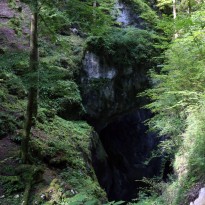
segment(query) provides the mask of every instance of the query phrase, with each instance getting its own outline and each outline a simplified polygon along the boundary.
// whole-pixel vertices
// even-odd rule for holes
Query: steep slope
[[[28,56],[29,10],[25,5],[18,2],[18,9],[13,10],[9,5],[7,1],[0,1],[0,20],[1,24],[0,29],[1,36],[0,47],[0,152],[0,205],[7,205],[9,204],[18,205],[22,203],[23,192],[27,183],[30,179],[30,173],[37,169],[36,176],[32,182],[31,193],[29,204],[43,204],[84,203],[89,202],[93,204],[100,204],[107,201],[104,191],[100,187],[97,181],[91,162],[91,149],[96,145],[97,136],[93,129],[84,121],[79,120],[80,112],[83,112],[82,108],[81,99],[78,87],[74,80],[73,76],[77,69],[84,41],[78,36],[69,31],[69,35],[58,35],[68,42],[69,48],[62,55],[60,46],[51,44],[51,39],[41,36],[40,47],[41,66],[40,77],[39,110],[35,128],[32,128],[30,145],[31,165],[22,165],[20,157],[20,144],[22,136],[26,106],[27,87],[30,77],[27,73],[28,69]],[[76,52],[71,49],[78,47],[79,59],[74,59]],[[14,25],[12,21],[18,21],[22,25],[23,31],[18,25]],[[28,17],[26,22],[19,18],[22,15]],[[74,119],[79,121],[69,121],[59,117],[59,115],[67,119]],[[16,33],[16,29],[20,29],[20,34]]]

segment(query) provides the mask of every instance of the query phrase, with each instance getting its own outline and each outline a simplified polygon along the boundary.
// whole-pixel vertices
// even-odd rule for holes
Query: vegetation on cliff
[[[146,2],[142,0],[125,0],[125,4],[138,14],[139,27],[129,25],[125,27],[122,23],[116,21],[116,16],[119,11],[114,0],[88,1],[75,0],[69,1],[31,1],[39,5],[29,4],[34,16],[39,17],[35,24],[39,26],[39,30],[34,30],[35,43],[33,40],[35,49],[29,59],[29,48],[28,44],[30,33],[27,28],[30,14],[27,1],[5,1],[1,2],[0,15],[0,33],[0,92],[0,204],[4,205],[13,204],[57,204],[66,205],[79,204],[95,205],[107,203],[106,195],[98,183],[92,166],[91,149],[99,143],[96,134],[91,126],[82,120],[85,113],[79,87],[79,75],[82,61],[85,51],[89,50],[108,59],[109,64],[127,67],[135,65],[142,65],[150,69],[149,75],[151,87],[141,95],[148,98],[151,102],[145,107],[153,111],[153,116],[147,123],[153,131],[164,138],[156,154],[168,156],[174,171],[165,182],[161,179],[142,180],[149,186],[139,194],[139,199],[130,204],[147,205],[145,204],[170,205],[187,204],[196,198],[196,194],[192,196],[196,186],[201,188],[205,182],[205,174],[204,97],[205,36],[204,31],[204,3],[199,1],[195,2],[191,1],[174,2],[160,0],[157,4],[158,9],[153,2]],[[25,136],[26,104],[38,100],[38,104],[29,118],[28,139],[23,145],[23,158],[20,157],[20,145]],[[28,93],[34,88],[34,99],[27,99]],[[120,204],[121,202],[111,202],[107,204]],[[164,53],[159,56],[160,51]]]
[[[0,99],[1,103],[0,108],[1,112],[0,117],[1,154],[0,161],[1,165],[0,172],[0,203],[4,205],[13,204],[101,204],[107,201],[104,191],[100,188],[91,164],[91,148],[96,145],[97,138],[93,130],[87,123],[82,121],[81,117],[85,111],[83,106],[78,84],[78,76],[84,52],[87,47],[89,39],[113,34],[117,35],[117,31],[111,31],[116,24],[113,12],[116,1],[108,0],[100,2],[86,1],[87,2],[76,0],[67,2],[38,1],[2,1],[1,6],[1,25],[0,30],[2,34],[0,48]],[[27,142],[23,144],[24,157],[20,158],[20,145],[25,134],[24,130],[26,115],[27,94],[34,88],[35,91],[34,97],[38,104],[35,109],[31,108],[34,112],[29,114],[29,125],[25,136],[29,136]],[[146,38],[153,34],[142,30],[140,40],[147,43],[144,47],[135,51],[144,55],[142,50],[146,47],[149,56],[149,49],[145,46],[153,46]],[[132,38],[139,30],[130,29],[125,40],[125,45],[134,47],[132,43]],[[33,35],[30,41],[33,51],[29,44],[30,31],[28,31],[30,15],[29,7],[32,12],[33,23],[32,27]],[[123,38],[123,29],[118,29],[120,38]],[[126,52],[130,53],[133,61],[134,57],[128,47]],[[118,52],[119,45],[112,51]],[[30,106],[34,99],[29,98]],[[118,53],[119,58],[124,54]],[[38,113],[34,110],[38,107]],[[31,54],[29,59],[29,48]]]
[[[154,200],[148,199],[138,204],[188,204],[196,198],[198,193],[193,191],[203,186],[205,180],[204,171],[204,161],[205,153],[204,147],[205,139],[203,131],[204,127],[204,54],[204,6],[201,2],[201,4],[194,5],[198,7],[192,7],[192,12],[187,14],[179,12],[178,16],[174,22],[173,33],[177,34],[170,44],[165,52],[165,60],[162,69],[154,69],[150,71],[150,75],[153,87],[145,92],[144,95],[149,97],[152,102],[145,107],[152,110],[154,117],[148,123],[151,129],[155,131],[160,135],[165,137],[165,141],[162,142],[159,148],[161,153],[169,153],[172,159],[172,165],[174,169],[174,175],[170,176],[169,182],[164,184],[161,188],[160,196]]]

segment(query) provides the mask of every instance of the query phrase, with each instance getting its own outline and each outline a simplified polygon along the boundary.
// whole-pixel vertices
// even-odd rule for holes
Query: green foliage
[[[99,186],[91,177],[87,175],[81,170],[77,171],[72,169],[68,169],[68,170],[65,169],[61,174],[62,179],[73,186],[77,191],[78,194],[73,197],[65,199],[66,202],[76,202],[74,203],[81,201],[85,203],[96,205],[100,204],[100,201],[106,200],[106,197],[104,191],[103,193],[100,187],[99,189]]]
[[[67,100],[76,102],[80,102],[81,100],[80,94],[76,84],[75,83],[71,81],[66,81],[60,80],[56,82],[56,86],[54,86],[50,88],[48,88],[49,97],[52,99],[52,98],[56,98],[67,97]]]
[[[187,127],[184,134],[183,146],[180,149],[178,153],[178,159],[182,158],[183,160],[183,165],[188,171],[188,177],[193,178],[194,176],[195,180],[199,180],[205,178],[205,172],[204,174],[205,164],[205,151],[204,147],[205,147],[204,125],[204,101],[202,105],[198,105],[194,107],[187,111],[188,116],[186,121]],[[175,163],[176,169],[180,169],[181,165],[176,161]]]
[[[6,51],[3,55],[0,55],[0,62],[1,66],[0,77],[0,82],[3,86],[7,90],[8,94],[17,96],[20,99],[24,99],[26,95],[25,82],[24,84],[23,77],[26,73],[28,66],[28,58],[27,60],[28,55],[26,53],[22,52],[23,53],[17,52],[10,52]],[[3,91],[3,90],[4,89],[0,90]]]
[[[92,129],[87,123],[80,121],[73,122],[64,120],[56,116],[52,120],[41,123],[37,123],[37,128],[42,131],[32,133],[33,135],[31,142],[31,151],[34,156],[46,161],[52,166],[56,167],[65,168],[60,171],[59,175],[64,183],[74,187],[78,195],[73,198],[74,194],[64,196],[63,199],[62,204],[70,202],[76,203],[81,199],[87,203],[100,204],[98,200],[105,200],[105,193],[102,191],[97,182],[92,168],[90,164],[91,158],[90,147],[92,135]],[[82,195],[86,197],[79,198]]]
[[[113,7],[113,0],[99,1],[100,6],[94,7],[93,5],[93,1],[86,1],[74,0],[72,1],[68,1],[67,6],[67,12],[69,17],[74,25],[76,25],[85,31],[89,33],[92,33],[92,35],[97,35],[105,33],[106,31],[110,29],[110,27],[113,23],[111,15],[111,11]]]
[[[14,95],[15,95],[20,99],[24,99],[26,96],[26,91],[23,83],[21,79],[17,77],[16,77],[12,78],[13,79],[7,81],[6,84],[9,94]]]
[[[69,119],[79,118],[74,116],[75,114],[79,116],[80,114],[84,112],[82,107],[81,100],[80,92],[77,85],[74,80],[74,76],[79,73],[80,63],[83,55],[84,45],[84,41],[80,37],[72,35],[66,36],[56,35],[58,41],[53,44],[50,40],[41,39],[40,44],[40,54],[41,58],[39,74],[39,90],[40,102],[41,106],[48,109],[52,109],[56,110],[59,115]],[[30,84],[30,80],[31,74],[25,76],[27,84]],[[70,111],[75,110],[75,113]]]
[[[55,43],[51,41],[45,41],[45,39],[41,40],[40,43],[40,55],[41,59],[40,64],[41,62],[40,71],[42,72],[41,76],[45,72],[49,72],[46,70],[52,70],[61,71],[69,77],[72,78],[74,74],[78,73],[81,60],[83,56],[84,48],[84,40],[78,36],[72,35],[68,36],[56,35],[56,39],[57,38]],[[61,79],[62,77],[62,73],[60,73]]]
[[[146,92],[149,97],[154,101],[146,107],[150,109],[157,114],[150,122],[152,128],[160,130],[161,135],[168,134],[174,136],[180,135],[184,130],[184,123],[181,121],[187,117],[185,109],[189,106],[198,103],[203,86],[204,81],[203,70],[202,68],[204,63],[203,54],[203,48],[201,43],[202,33],[193,30],[194,27],[190,27],[191,31],[181,38],[177,39],[172,45],[170,49],[166,53],[166,57],[167,61],[160,74],[156,72],[152,72],[151,75],[153,82],[154,88]],[[171,126],[174,124],[176,126]]]
[[[18,194],[16,195],[13,194],[6,197],[7,198],[0,199],[1,201],[1,205],[9,205],[7,204],[17,205],[21,204],[22,199],[20,198],[22,197],[16,197],[19,196]]]
[[[58,192],[59,201],[63,200],[65,204],[78,204],[82,203],[88,205],[101,204],[100,200],[106,202],[106,197],[104,192],[99,186],[95,177],[91,163],[91,157],[90,148],[93,129],[84,122],[79,121],[73,122],[64,120],[56,116],[56,114],[69,113],[73,112],[76,117],[77,110],[75,106],[73,110],[71,105],[77,105],[80,113],[82,111],[81,98],[78,86],[75,82],[74,77],[79,71],[83,55],[85,42],[82,38],[88,35],[93,36],[98,36],[103,39],[102,46],[99,41],[94,47],[100,46],[104,47],[104,52],[114,63],[119,65],[122,63],[127,66],[144,61],[149,64],[155,52],[152,44],[155,38],[154,34],[138,29],[131,28],[125,29],[114,29],[110,31],[113,24],[113,17],[111,14],[115,1],[109,0],[97,1],[97,7],[93,6],[93,1],[87,1],[75,0],[69,1],[39,0],[39,17],[40,21],[39,25],[40,37],[39,49],[40,53],[39,80],[39,114],[36,123],[36,127],[32,129],[32,135],[30,143],[30,150],[34,157],[33,161],[39,163],[45,162],[51,166],[59,168],[56,172],[67,184],[71,184],[79,192],[74,196],[68,196],[62,195],[63,189],[61,184],[54,184]],[[1,121],[0,126],[1,130],[7,134],[13,133],[18,128],[22,128],[22,125],[17,126],[14,122],[18,120],[10,116],[19,116],[18,110],[21,114],[26,111],[25,100],[25,91],[32,85],[34,73],[29,73],[29,57],[28,53],[19,52],[13,53],[3,50],[4,55],[0,55],[0,68],[6,72],[0,78],[0,82],[3,87],[0,92],[1,105],[4,109],[8,109],[12,114],[0,116]],[[135,1],[135,9],[140,8],[141,16],[145,19],[150,20],[154,19],[155,15],[145,3],[140,1]],[[20,186],[12,182],[5,181],[3,184],[9,192],[18,191]],[[24,181],[31,180],[31,176],[32,172],[22,170],[22,177]],[[23,0],[30,6],[31,11],[36,12],[37,6],[34,1]],[[18,28],[21,24],[20,19],[13,18],[10,23]],[[77,28],[79,36],[71,34],[70,27]],[[121,202],[112,202],[109,204],[121,204]],[[97,87],[108,82],[101,82]],[[123,58],[126,52],[125,64]],[[19,10],[14,3],[12,6]],[[14,204],[12,201],[7,204]],[[4,123],[9,120],[8,124]]]
[[[66,80],[59,80],[54,83],[56,84],[51,84],[51,87],[45,86],[45,83],[43,88],[41,88],[41,95],[40,95],[43,100],[43,106],[49,109],[53,109],[57,111],[59,114],[65,111],[69,113],[67,115],[71,114],[69,109],[73,106],[75,106],[76,110],[74,111],[79,113],[82,112],[83,108],[81,104],[81,99],[80,92],[76,83],[72,81]]]
[[[87,197],[87,196],[82,194],[79,194],[75,195],[75,196],[64,200],[64,202],[60,204],[64,205],[68,204],[73,205],[84,204],[88,204],[86,203]]]
[[[187,13],[187,12],[189,8],[190,5],[192,11],[196,11],[200,6],[198,5],[201,3],[191,0],[183,0],[181,1],[176,1],[176,7],[177,15],[181,13]],[[172,13],[173,1],[169,0],[157,0],[157,6],[162,12],[163,10],[163,13],[170,15]]]
[[[129,66],[135,64],[139,64],[145,61],[149,64],[152,60],[152,57],[156,54],[156,50],[155,50],[153,45],[157,38],[154,34],[145,30],[138,29],[130,27],[131,28],[119,29],[114,29],[103,36],[91,37],[88,41],[88,49],[93,50],[97,53],[102,54],[110,61],[116,65],[125,66]]]
[[[165,182],[167,183],[154,179],[143,179],[149,186],[149,191],[148,191],[145,189],[139,192],[139,197],[135,200],[132,201],[134,202],[130,202],[129,205],[177,205],[181,203],[178,200],[177,202],[176,196],[181,196],[180,193],[182,194],[182,186],[181,188],[182,183],[180,183],[174,179],[170,178],[170,182]]]
[[[168,7],[172,7],[172,3],[174,3],[170,0],[157,0],[157,5],[160,9],[164,9]]]
[[[45,157],[50,156],[51,160],[58,159],[66,159],[66,163],[72,167],[84,169],[86,172],[85,163],[87,163],[83,160],[81,151],[87,156],[91,155],[89,149],[90,138],[92,134],[91,129],[85,122],[78,121],[74,122],[64,120],[56,116],[52,121],[46,121],[42,123],[38,123],[38,128],[45,132],[41,134],[43,138],[47,139],[46,142],[43,139],[34,137],[32,140],[32,147],[33,151],[39,153],[42,157],[47,158]],[[48,140],[48,135],[51,138]],[[51,163],[55,163],[53,160]]]
[[[130,203],[130,205],[166,205],[162,202],[161,201],[158,197],[154,196],[150,197],[147,197],[143,199],[144,198],[140,199],[140,202],[136,203]]]
[[[205,178],[204,173],[205,165],[204,161],[205,157],[205,153],[204,120],[204,99],[205,94],[204,83],[205,83],[204,68],[205,63],[204,59],[205,53],[204,40],[205,38],[203,21],[204,9],[192,13],[192,15],[188,17],[184,15],[180,16],[175,25],[179,36],[177,39],[172,42],[169,48],[165,53],[165,63],[161,71],[157,70],[151,72],[150,75],[152,80],[153,88],[145,92],[145,96],[148,96],[152,102],[145,107],[151,109],[154,114],[154,116],[148,123],[151,129],[156,131],[163,136],[167,136],[167,140],[162,143],[160,147],[163,152],[175,155],[175,169],[178,176],[178,181],[171,184],[166,188],[162,195],[167,196],[173,196],[173,199],[167,202],[165,196],[163,199],[166,203],[164,204],[181,204],[182,200],[186,204],[184,200],[188,189],[195,183],[204,179]]]
[[[12,69],[13,68],[16,73],[22,73],[24,68],[28,67],[28,53],[20,51],[18,52],[5,51],[5,53],[0,55],[0,66],[1,70],[7,70],[11,71]]]
[[[40,27],[42,28],[41,32],[45,35],[46,34],[55,39],[56,38],[55,36],[59,31],[61,29],[65,26],[69,26],[70,25],[70,21],[68,17],[67,18],[66,10],[62,9],[61,8],[60,10],[61,6],[55,6],[48,4],[42,4],[40,11]]]
[[[81,194],[78,194],[70,198],[64,199],[62,203],[60,204],[63,205],[68,205],[66,204],[73,205],[77,205],[81,204],[90,205],[100,205],[99,201],[95,199],[91,200],[93,199],[91,199],[86,195],[79,193]]]
[[[10,194],[14,192],[21,191],[24,187],[24,186],[19,177],[17,176],[0,176],[0,183],[1,187],[3,187],[6,193],[6,194]]]
[[[17,121],[16,123],[16,120],[12,115],[5,112],[1,112],[0,115],[0,138],[4,137],[9,134],[14,134],[16,130],[19,125]]]
[[[145,20],[144,24],[148,26],[151,26],[153,28],[156,24],[158,17],[156,13],[150,6],[146,1],[142,0],[125,0],[130,4],[131,4],[132,7],[134,11],[138,14],[140,14],[140,17]]]

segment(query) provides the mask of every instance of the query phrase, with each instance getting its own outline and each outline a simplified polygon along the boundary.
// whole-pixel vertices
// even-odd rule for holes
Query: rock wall
[[[87,118],[90,122],[98,131],[102,129],[113,120],[117,117],[134,109],[137,107],[139,108],[142,104],[142,99],[139,99],[135,96],[141,91],[148,85],[148,80],[146,76],[147,70],[137,65],[134,67],[117,67],[108,64],[105,58],[97,56],[97,55],[91,52],[87,51],[84,58],[82,71],[81,82],[83,103],[85,108],[87,112]]]
[[[123,114],[142,106],[142,99],[139,99],[136,97],[138,93],[145,89],[148,85],[148,80],[146,74],[149,66],[146,66],[146,62],[142,62],[137,65],[131,65],[126,67],[118,65],[119,66],[113,65],[112,60],[102,55],[100,56],[92,51],[86,51],[83,61],[81,80],[81,87],[83,102],[84,107],[87,112],[87,118],[90,122],[98,131],[105,127],[111,121]],[[137,28],[142,28],[142,20],[139,15],[134,12],[125,1],[120,0],[116,0],[114,7],[113,14],[115,20],[122,28],[130,26]]]
[[[156,157],[151,159],[147,164],[144,163],[151,155],[152,150],[155,149],[159,141],[154,134],[147,133],[148,128],[144,125],[144,121],[150,117],[150,112],[139,108],[146,102],[144,98],[137,98],[137,95],[149,86],[149,82],[146,74],[149,68],[146,62],[141,62],[135,65],[128,66],[114,65],[111,59],[102,55],[99,56],[92,51],[86,51],[83,61],[81,80],[81,88],[83,104],[87,113],[86,119],[93,125],[99,134],[100,138],[97,148],[92,150],[93,154],[93,165],[100,184],[104,188],[107,193],[109,200],[123,200],[128,201],[136,197],[140,187],[145,186],[145,184],[135,180],[140,180],[144,177],[152,177],[160,174],[161,166],[161,159]],[[140,18],[125,4],[121,1],[117,1],[115,7],[118,12],[116,16],[116,22],[123,27],[131,26],[141,28]]]
[[[158,176],[160,173],[161,161],[159,157],[153,157],[152,159],[148,160],[151,156],[151,151],[156,148],[159,139],[156,139],[154,134],[150,133],[146,134],[147,128],[143,123],[150,115],[149,111],[145,110],[136,110],[131,113],[124,115],[120,117],[110,124],[100,132],[100,138],[103,146],[107,155],[99,155],[99,149],[93,151],[93,165],[95,169],[100,185],[104,188],[107,193],[109,200],[123,200],[128,201],[134,198],[136,198],[140,187],[146,186],[145,184],[136,180],[140,180],[144,177],[148,177]],[[147,163],[144,162],[147,160]]]
[[[201,188],[201,190],[200,190],[198,198],[193,202],[190,203],[190,205],[205,205],[205,188]]]
[[[116,18],[116,22],[120,24],[123,27],[130,26],[134,26],[139,28],[143,28],[142,27],[143,22],[139,15],[134,12],[125,2],[126,1],[118,0],[117,0],[114,7],[115,9],[114,15]]]

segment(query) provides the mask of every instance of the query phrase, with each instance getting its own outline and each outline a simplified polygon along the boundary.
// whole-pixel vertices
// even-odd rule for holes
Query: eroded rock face
[[[130,13],[130,9],[125,6],[125,5],[118,1],[117,1],[115,5],[115,8],[118,9],[119,12],[118,13],[116,20],[117,22],[121,23],[126,26],[130,24],[131,22]]]
[[[141,18],[123,1],[121,0],[117,0],[114,7],[115,8],[115,12],[114,16],[116,17],[116,22],[120,24],[120,25],[124,27],[129,26],[134,26],[140,28],[142,27],[142,23],[143,23]]]
[[[84,78],[93,79],[97,79],[101,78],[112,79],[115,77],[116,73],[116,71],[114,67],[111,67],[106,64],[107,63],[101,64],[100,61],[101,61],[100,57],[93,53],[87,51],[85,55],[85,57],[83,63],[83,67],[86,74],[86,77]]]
[[[106,125],[116,117],[128,112],[133,109],[142,105],[141,100],[136,98],[136,95],[146,87],[147,87],[148,81],[146,74],[147,70],[139,66],[131,67],[116,67],[112,65],[109,65],[105,58],[97,56],[97,55],[91,52],[87,51],[84,58],[82,71],[81,82],[83,104],[87,112],[88,118],[92,124],[98,131],[105,127]]]
[[[200,190],[198,198],[193,202],[190,203],[190,205],[205,205],[205,187]]]
[[[147,72],[149,67],[145,62],[141,62],[136,65],[127,66],[115,65],[112,62],[107,56],[99,55],[91,51],[86,51],[83,61],[81,80],[81,91],[84,107],[87,113],[86,119],[93,125],[99,134],[100,138],[98,148],[92,150],[93,154],[93,163],[99,182],[107,193],[109,200],[123,200],[128,201],[136,197],[140,187],[146,184],[135,180],[140,180],[144,177],[152,177],[160,174],[161,162],[161,158],[154,158],[145,165],[144,161],[151,156],[151,152],[155,148],[159,141],[154,134],[147,134],[147,127],[143,124],[144,120],[148,119],[150,115],[149,111],[141,110],[141,106],[145,103],[145,99],[135,97],[148,87],[148,83]],[[116,7],[119,11],[116,17],[116,21],[123,27],[131,25],[140,29],[141,26],[139,17],[125,4],[121,1],[117,1]]]
[[[141,182],[135,180],[140,180],[144,177],[152,177],[160,174],[161,166],[161,158],[154,158],[146,165],[144,161],[151,156],[151,152],[155,148],[159,141],[154,134],[147,134],[147,127],[142,123],[150,117],[150,112],[140,109],[145,99],[135,97],[138,93],[148,87],[148,80],[146,76],[147,69],[140,66],[127,67],[117,67],[110,65],[104,57],[100,57],[91,52],[86,52],[83,64],[83,74],[81,80],[83,104],[87,112],[87,118],[99,133],[100,137],[99,143],[102,143],[99,149],[93,149],[93,164],[100,183],[107,193],[109,200],[123,200],[128,201],[136,197],[140,187],[145,185]]]
[[[146,66],[146,62],[143,62],[138,65],[134,65],[125,67],[119,65],[117,66],[112,64],[112,59],[108,59],[103,56],[99,56],[91,51],[87,51],[84,56],[82,69],[81,82],[83,104],[87,112],[87,118],[90,122],[96,129],[98,131],[105,127],[109,122],[123,114],[142,106],[142,99],[137,99],[136,95],[147,87],[148,81],[146,74],[148,69]],[[113,15],[115,18],[117,23],[122,27],[126,27],[130,26],[138,28],[142,28],[142,20],[139,15],[135,13],[125,1],[121,0],[117,0],[114,6]]]

